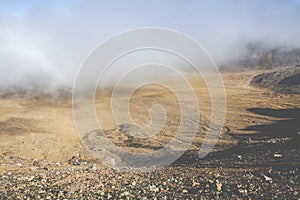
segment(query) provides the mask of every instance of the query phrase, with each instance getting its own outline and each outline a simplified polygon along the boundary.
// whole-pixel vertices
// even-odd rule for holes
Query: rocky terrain
[[[29,168],[29,171],[13,170],[2,174],[0,180],[0,193],[1,199],[299,199],[300,181],[299,167],[300,161],[299,134],[291,138],[269,139],[260,140],[254,139],[244,139],[235,147],[226,151],[211,154],[203,160],[199,160],[195,154],[189,152],[172,165],[162,169],[144,173],[123,172],[104,167],[94,161],[88,160],[82,160],[78,154],[69,159],[68,163],[43,163],[38,160],[24,160],[14,157],[9,158],[12,163],[20,168]]]
[[[277,92],[288,93],[296,93],[300,94],[300,65],[296,65],[298,66],[290,67],[284,67],[274,71],[267,73],[265,73],[255,76],[251,82],[251,85],[256,86],[269,88]]]
[[[198,151],[203,137],[202,132],[205,128],[205,123],[200,126],[198,135],[189,149],[180,158],[170,165],[161,169],[154,168],[149,171],[136,171],[133,167],[123,171],[110,168],[101,160],[96,160],[84,146],[74,127],[70,100],[28,99],[20,99],[8,96],[0,98],[0,199],[299,199],[300,184],[299,173],[300,160],[299,133],[300,107],[299,94],[278,93],[263,88],[249,87],[250,78],[257,76],[257,72],[246,72],[244,73],[222,73],[225,82],[227,101],[227,113],[223,132],[213,152],[202,159],[198,159]],[[126,136],[126,132],[137,128],[127,124],[115,127],[110,119],[106,116],[103,131],[116,145],[129,150],[145,150],[150,151],[159,147],[169,141],[176,126],[176,110],[174,104],[173,97],[166,92],[156,88],[138,92],[133,98],[134,103],[131,112],[133,118],[148,121],[142,117],[146,115],[145,102],[157,100],[163,103],[174,121],[169,119],[162,136],[153,141],[139,140]],[[202,104],[202,116],[209,116],[209,106],[208,97],[203,86],[199,85],[197,80],[191,80]],[[105,96],[98,96],[95,106],[102,108],[101,113],[109,117],[109,98]]]

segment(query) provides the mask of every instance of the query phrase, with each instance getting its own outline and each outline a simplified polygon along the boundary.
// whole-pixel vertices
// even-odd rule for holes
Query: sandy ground
[[[170,166],[147,173],[121,172],[105,167],[94,158],[84,146],[74,125],[71,96],[55,99],[48,97],[22,98],[9,95],[0,97],[0,197],[15,199],[37,199],[41,198],[50,199],[110,199],[154,199],[270,199],[274,198],[285,199],[299,199],[299,174],[300,152],[299,143],[300,95],[284,94],[275,93],[266,89],[261,89],[250,87],[249,80],[260,71],[239,73],[223,73],[227,99],[227,112],[224,128],[213,153],[201,160],[198,159],[198,151],[207,129],[208,120],[211,113],[209,95],[203,81],[197,77],[191,77],[190,81],[196,93],[200,103],[201,119],[196,137],[189,149],[183,156]],[[175,96],[169,91],[159,86],[144,87],[134,93],[130,102],[130,113],[133,120],[142,125],[149,123],[150,119],[148,111],[153,102],[161,103],[167,111],[167,119],[164,128],[150,140],[143,140],[133,139],[126,136],[113,120],[110,108],[110,98],[105,91],[96,95],[96,113],[103,131],[113,143],[129,151],[150,151],[166,144],[173,136],[179,124],[180,110]]]
[[[16,98],[9,96],[0,98],[0,148],[2,158],[12,156],[16,156],[27,159],[37,158],[55,162],[63,162],[78,153],[89,158],[93,157],[86,151],[74,126],[72,110],[72,103],[70,98],[66,98],[55,100],[48,98]],[[267,116],[259,115],[246,109],[255,108],[284,109],[300,108],[299,95],[275,94],[270,91],[266,90],[249,87],[248,84],[252,76],[258,72],[247,72],[239,74],[227,73],[222,74],[225,84],[227,100],[227,111],[225,126],[234,134],[243,134],[254,133],[256,132],[243,130],[250,126],[264,124],[269,124],[278,119],[271,116]],[[168,141],[168,137],[172,137],[172,134],[176,129],[179,113],[178,103],[175,96],[167,90],[158,86],[138,90],[133,96],[130,111],[133,118],[137,123],[144,124],[149,123],[148,107],[155,101],[164,105],[168,112],[168,119],[171,118],[166,125],[165,130],[165,140]],[[201,125],[199,131],[207,125],[207,120],[210,113],[210,101],[205,84],[198,84],[202,80],[198,78],[192,78],[191,82],[199,99],[202,118],[204,122]],[[112,117],[110,107],[110,98],[103,94],[97,96],[96,101],[96,107],[99,111],[98,116],[101,120],[101,126],[106,130],[117,128]],[[219,142],[220,146],[224,148],[235,144],[237,142],[231,137],[227,137],[224,130],[224,135]],[[200,134],[198,138],[200,143],[204,136]],[[164,139],[160,138],[162,146]]]

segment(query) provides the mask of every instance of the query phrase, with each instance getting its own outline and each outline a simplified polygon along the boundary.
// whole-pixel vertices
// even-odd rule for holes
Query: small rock
[[[214,183],[214,180],[211,180],[210,178],[209,183],[213,184],[211,183]]]
[[[33,159],[32,161],[32,165],[35,166],[39,166],[39,162],[38,159]]]
[[[222,184],[220,183],[216,183],[216,189],[219,191],[223,190],[222,189]]]
[[[276,152],[275,152],[273,157],[276,158],[281,158],[282,156],[282,154],[280,154]]]
[[[241,193],[243,197],[249,196],[248,195],[248,191],[245,189],[241,189],[237,191],[239,191],[239,193]]]
[[[33,180],[35,177],[36,176],[30,176],[30,178],[29,176],[27,180],[29,181],[29,182]]]
[[[183,189],[182,193],[186,194],[187,193],[189,192],[185,189]]]
[[[136,186],[136,181],[134,181],[130,184],[133,186]]]
[[[267,176],[263,174],[261,175],[264,177],[265,181],[269,181],[268,182],[272,183],[273,179],[272,178]]]
[[[193,187],[201,185],[197,182],[193,181],[192,186]]]
[[[40,173],[39,176],[40,178],[45,179],[47,178],[47,175],[43,173]]]
[[[159,192],[159,187],[158,189],[155,185],[151,185],[150,187],[150,191],[155,192]]]
[[[92,164],[89,168],[94,171],[97,169],[96,165],[94,164]]]

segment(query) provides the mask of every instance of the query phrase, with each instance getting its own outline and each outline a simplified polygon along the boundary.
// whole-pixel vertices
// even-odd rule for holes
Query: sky
[[[284,1],[276,0],[223,0],[215,1],[187,0],[117,0],[97,1],[69,0],[39,1],[29,0],[25,1],[9,0],[0,0],[0,88],[19,86],[30,87],[35,85],[42,86],[50,86],[54,88],[66,86],[71,86],[82,63],[91,51],[99,44],[112,36],[132,29],[144,27],[158,27],[172,29],[183,33],[193,38],[205,48],[218,65],[240,55],[246,50],[245,45],[251,42],[263,42],[266,47],[277,47],[300,48],[300,0],[288,0]]]

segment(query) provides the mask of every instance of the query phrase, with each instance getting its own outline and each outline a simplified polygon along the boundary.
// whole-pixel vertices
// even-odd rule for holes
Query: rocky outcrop
[[[249,85],[262,87],[269,88],[277,92],[288,93],[295,93],[300,94],[300,66],[298,65],[297,65],[293,67],[285,67],[275,71],[258,75],[253,78],[250,84]]]

